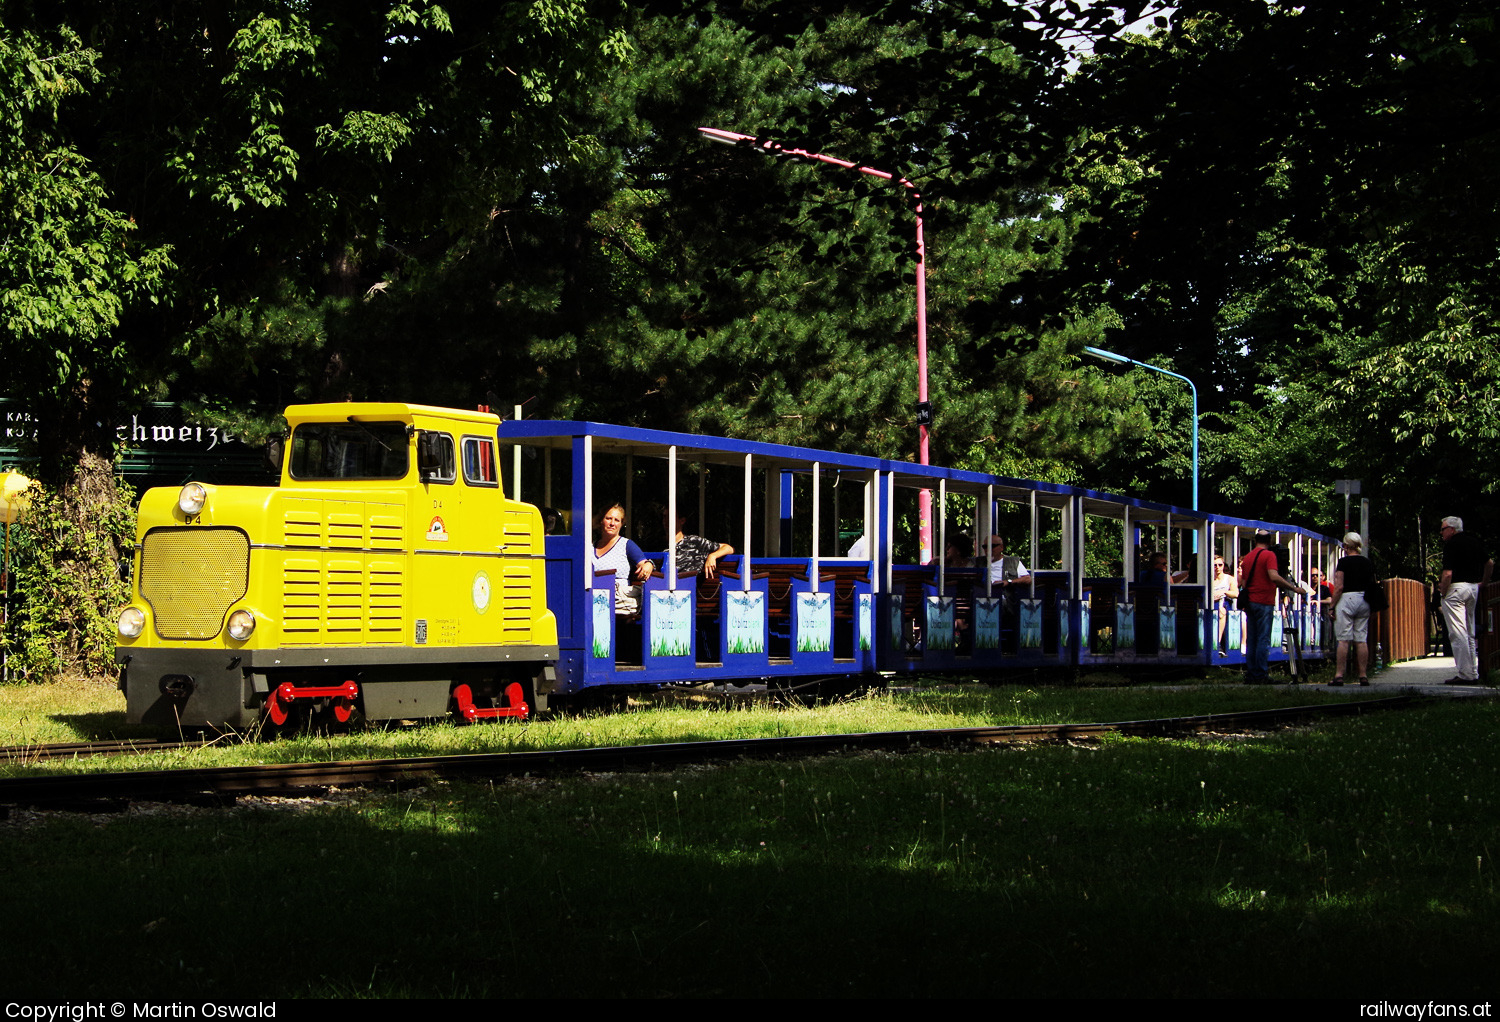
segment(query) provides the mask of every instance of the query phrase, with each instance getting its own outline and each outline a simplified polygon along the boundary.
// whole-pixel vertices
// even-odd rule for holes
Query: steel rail
[[[38,762],[52,760],[118,754],[141,754],[203,748],[214,744],[214,740],[192,741],[171,741],[149,738],[134,738],[60,743],[0,746],[0,761],[17,762]]]
[[[1354,715],[1415,705],[1416,696],[1399,696],[1355,702],[1108,723],[1027,725],[785,737],[504,753],[485,753],[391,759],[280,764],[70,775],[40,775],[0,779],[0,804],[42,807],[97,801],[178,801],[206,797],[372,783],[412,783],[442,777],[499,777],[512,775],[647,769],[744,758],[801,757],[844,751],[907,751],[926,748],[1038,741],[1096,739],[1105,735],[1166,736],[1216,729],[1260,728],[1298,719]]]

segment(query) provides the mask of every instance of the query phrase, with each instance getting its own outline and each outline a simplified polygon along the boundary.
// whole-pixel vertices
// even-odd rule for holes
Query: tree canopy
[[[1497,74],[1494,20],[1476,3],[1264,4],[1178,6],[1166,31],[1132,41],[1086,64],[1067,91],[1070,117],[1089,131],[1076,152],[1070,203],[1085,219],[1069,264],[1047,282],[1051,295],[1091,295],[1121,315],[1110,342],[1134,357],[1166,356],[1206,387],[1205,467],[1225,501],[1267,517],[1300,518],[1334,531],[1343,524],[1332,480],[1361,477],[1375,510],[1375,535],[1397,565],[1416,573],[1424,538],[1444,514],[1464,514],[1494,535],[1497,476],[1485,453],[1494,423],[1495,346],[1488,278],[1496,259],[1495,114],[1487,100]]]
[[[290,358],[300,377],[274,399],[292,396],[303,377],[340,375],[342,359],[296,310],[318,296],[349,296],[379,282],[364,277],[425,248],[445,251],[486,225],[488,213],[532,192],[549,167],[575,160],[587,145],[567,118],[569,96],[628,52],[615,3],[394,2],[386,4],[276,2],[144,3],[5,0],[3,71],[15,147],[7,147],[0,185],[16,197],[14,220],[29,235],[9,238],[0,310],[24,359],[6,358],[0,385],[33,408],[62,451],[43,462],[43,477],[66,477],[67,452],[105,447],[111,437],[64,430],[62,419],[86,384],[89,418],[152,392],[186,398],[194,363],[222,384],[242,382],[222,372],[226,359],[255,377],[265,349]],[[237,351],[220,351],[228,322],[258,320],[253,342],[242,330]],[[230,407],[263,395],[243,392],[211,395]],[[49,361],[67,365],[64,372],[45,372]]]
[[[590,417],[911,456],[914,449],[913,198],[906,189],[834,168],[706,144],[697,127],[719,126],[892,171],[919,191],[927,224],[934,460],[1187,501],[1189,416],[1184,389],[1151,373],[1123,373],[1079,359],[1094,343],[1194,378],[1202,401],[1204,507],[1337,528],[1334,478],[1361,477],[1408,564],[1442,513],[1493,520],[1500,478],[1484,456],[1493,433],[1495,221],[1494,18],[1475,2],[1149,4],[922,0],[621,3],[617,0],[145,3],[3,0],[0,79],[6,105],[0,191],[9,220],[0,258],[1,386],[50,424],[59,480],[83,451],[107,452],[106,409],[149,396],[196,402],[212,415],[265,425],[292,399],[389,397],[462,404],[527,401],[528,414]]]

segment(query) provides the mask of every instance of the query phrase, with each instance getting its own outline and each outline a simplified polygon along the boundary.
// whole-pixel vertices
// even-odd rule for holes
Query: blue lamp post
[[[1107,361],[1137,366],[1169,376],[1188,384],[1191,391],[1192,401],[1192,509],[1196,511],[1199,507],[1199,439],[1198,416],[1198,396],[1195,384],[1186,377],[1168,370],[1115,353],[1090,346],[1085,346],[1084,351],[1094,357]]]

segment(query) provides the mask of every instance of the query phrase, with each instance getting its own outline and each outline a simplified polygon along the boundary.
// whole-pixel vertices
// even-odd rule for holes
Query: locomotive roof
[[[284,413],[292,427],[304,422],[331,421],[412,421],[425,418],[431,418],[480,424],[492,429],[500,420],[495,413],[398,402],[330,402],[289,406]]]

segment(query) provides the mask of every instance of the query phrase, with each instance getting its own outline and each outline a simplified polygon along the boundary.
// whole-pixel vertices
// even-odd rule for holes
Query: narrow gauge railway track
[[[392,759],[22,777],[0,779],[0,804],[47,808],[80,806],[92,801],[176,801],[369,783],[412,783],[439,777],[501,777],[510,775],[653,768],[744,758],[815,755],[847,750],[909,751],[924,748],[1056,740],[1095,740],[1107,734],[1168,737],[1217,730],[1256,730],[1304,719],[1339,717],[1417,705],[1415,696],[1398,696],[1357,702],[1110,723],[1030,725],[790,737]]]
[[[139,754],[196,749],[213,745],[215,740],[191,741],[170,741],[147,738],[136,738],[62,743],[0,746],[0,761],[26,763],[119,754]]]

